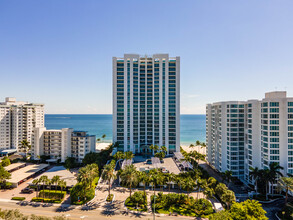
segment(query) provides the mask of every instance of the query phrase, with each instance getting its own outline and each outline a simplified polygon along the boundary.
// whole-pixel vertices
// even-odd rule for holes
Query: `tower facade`
[[[180,150],[180,57],[176,57],[170,58],[168,54],[156,54],[152,56],[140,56],[136,54],[125,54],[123,58],[113,57],[113,142],[119,144],[119,150],[124,151],[131,151],[135,153],[144,153],[149,151],[149,145],[166,146],[168,155]]]

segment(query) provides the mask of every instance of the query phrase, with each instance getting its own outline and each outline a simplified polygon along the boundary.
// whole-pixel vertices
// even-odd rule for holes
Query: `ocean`
[[[106,138],[102,142],[112,142],[112,115],[108,114],[96,114],[98,115],[90,114],[85,114],[81,115],[73,114],[72,115],[66,114],[45,114],[45,125],[47,129],[51,129],[72,128],[75,130],[79,130],[86,131],[91,135],[96,135],[98,139],[100,137],[106,133]],[[205,115],[181,115],[180,118],[181,125],[180,126],[180,139],[181,145],[190,145],[191,143],[195,143],[196,140],[205,141],[206,133],[206,119]]]

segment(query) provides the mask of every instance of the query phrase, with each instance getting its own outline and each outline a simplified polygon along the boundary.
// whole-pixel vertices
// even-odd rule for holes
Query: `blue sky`
[[[15,97],[19,100],[46,103],[46,113],[73,113],[77,114],[96,113],[112,113],[112,56],[121,56],[125,53],[151,54],[156,53],[168,53],[172,56],[181,56],[181,113],[190,114],[205,113],[205,104],[218,101],[231,100],[261,99],[267,91],[286,89],[289,96],[293,96],[293,1],[245,0],[247,1],[223,0],[200,1],[196,0],[154,0],[142,1],[135,0],[113,1],[49,0],[51,1],[28,0],[0,1],[0,101],[9,96]]]

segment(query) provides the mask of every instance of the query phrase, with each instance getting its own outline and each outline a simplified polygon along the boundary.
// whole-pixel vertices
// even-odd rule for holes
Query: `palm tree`
[[[22,141],[21,142],[21,148],[24,152],[25,153],[25,157],[27,157],[27,154],[28,152],[31,148],[31,146],[29,142],[25,139]]]
[[[121,151],[117,151],[115,155],[114,154],[114,159],[117,161],[119,161],[120,168],[121,170],[121,160],[124,159],[125,159],[125,154]]]
[[[64,190],[62,189],[67,187],[67,184],[65,180],[59,180],[57,184],[58,184],[58,185],[61,189],[61,193],[62,191]]]
[[[40,180],[36,178],[36,180],[35,178],[32,182],[37,188],[36,193],[36,197],[37,197],[39,189]]]
[[[103,134],[102,136],[103,142],[106,137],[106,134]]]
[[[149,149],[150,148],[151,151],[152,149],[153,153],[153,154],[157,153],[155,152],[159,150],[159,147],[156,145],[150,145]]]
[[[97,138],[96,142],[98,142],[98,144],[101,140],[101,138]]]
[[[165,180],[168,185],[169,189],[168,191],[169,191],[170,194],[171,186],[171,182],[174,182],[176,178],[176,175],[173,173],[166,173],[165,176]]]
[[[157,169],[152,169],[151,171],[150,169],[149,176],[149,181],[152,185],[154,192],[154,197],[155,195],[155,188],[157,184],[157,179],[158,173],[159,173]]]
[[[228,190],[223,194],[222,194],[221,198],[223,202],[225,202],[227,204],[227,208],[229,209],[231,204],[236,200],[234,192],[230,190]]]
[[[136,170],[136,168],[132,163],[131,165],[127,165],[122,171],[120,177],[122,181],[125,185],[129,187],[130,191],[130,196],[131,198],[132,186],[133,186],[138,183],[138,178]]]
[[[58,183],[60,180],[60,176],[56,175],[54,176],[53,176],[51,181],[54,186],[55,184],[55,193],[57,191],[57,187]]]
[[[42,175],[44,176],[41,176],[39,180],[41,180],[39,181],[43,183],[43,201],[45,197],[45,187],[44,186],[48,184],[49,180],[49,179],[46,175]]]
[[[205,161],[205,155],[200,153],[196,151],[191,151],[189,154],[190,157],[194,159],[193,160],[197,161],[196,166],[198,169],[199,162],[200,160]]]
[[[190,193],[194,190],[195,184],[194,180],[190,177],[188,177],[184,179],[182,187],[186,192],[187,190],[188,199],[189,197]]]
[[[256,193],[258,192],[258,181],[260,177],[260,169],[259,171],[258,167],[253,168],[251,167],[250,166],[249,177],[250,175],[253,179],[254,180]]]
[[[199,198],[199,194],[202,190],[203,189],[204,190],[208,188],[208,183],[206,179],[198,179],[197,182],[196,181],[198,191],[197,198]]]
[[[144,171],[140,172],[142,171],[139,171],[137,172],[138,176],[139,182],[142,182],[144,186],[144,195],[146,195],[146,185],[149,181],[149,177],[147,173]]]
[[[160,190],[163,191],[163,187],[166,181],[164,174],[162,172],[158,172],[158,175],[156,177],[158,185],[160,185]]]
[[[125,152],[125,158],[126,160],[130,160],[133,159],[134,156],[132,151],[129,151]]]
[[[272,195],[274,193],[273,188],[273,184],[275,183],[279,176],[281,176],[282,178],[283,174],[278,170],[282,170],[285,169],[276,162],[274,162],[269,164],[269,180],[271,183],[271,191]]]
[[[86,194],[86,190],[91,187],[92,184],[94,179],[97,177],[98,177],[99,172],[98,165],[96,164],[90,164],[85,167],[81,168],[78,173],[77,178],[78,182],[82,183],[84,191],[84,195]],[[86,199],[85,196],[84,199]]]
[[[108,196],[110,199],[111,192],[110,194],[111,188],[111,183],[116,177],[115,172],[115,168],[112,164],[108,164],[104,166],[104,169],[102,173],[102,176],[101,176],[103,180],[107,181],[109,186],[108,187],[109,194]]]
[[[289,189],[291,191],[293,191],[293,178],[291,177],[280,177],[279,181],[278,182],[279,185],[282,190],[285,190],[286,193],[285,204],[287,204],[288,196]]]
[[[201,146],[201,143],[198,139],[195,144],[197,146]]]
[[[176,180],[175,180],[178,186],[178,192],[180,193],[182,185],[184,184],[184,178],[181,177],[183,176],[177,175],[176,178]]]
[[[233,172],[229,170],[224,171],[226,172],[222,172],[222,175],[225,181],[227,181],[227,186],[229,189],[230,180],[231,182]]]

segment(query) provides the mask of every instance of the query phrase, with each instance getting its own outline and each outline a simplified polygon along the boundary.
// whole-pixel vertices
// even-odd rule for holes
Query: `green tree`
[[[221,200],[225,203],[227,204],[227,208],[229,209],[231,204],[236,201],[236,198],[234,192],[230,190],[227,190],[224,192],[225,193],[221,195]]]
[[[57,184],[58,184],[58,185],[61,189],[62,192],[64,187],[66,190],[67,184],[65,180],[59,180]]]
[[[280,177],[279,181],[278,182],[279,185],[281,189],[285,191],[286,192],[285,203],[286,205],[287,203],[288,197],[288,193],[289,191],[293,191],[293,178],[291,177]]]
[[[255,189],[257,193],[258,191],[258,184],[260,176],[260,171],[258,167],[252,168],[254,167],[250,167],[249,176],[253,178],[255,185]]]
[[[6,180],[10,179],[11,178],[11,174],[1,165],[0,166],[0,182],[3,187],[4,187],[5,184],[6,186]]]
[[[262,207],[262,206],[258,201],[254,200],[246,200],[246,201],[239,203],[235,203],[231,206],[230,213],[233,220],[242,220],[249,219],[265,220],[269,219],[265,216],[266,212]]]
[[[182,187],[184,191],[187,191],[188,199],[190,194],[194,189],[194,188],[196,185],[194,181],[191,177],[188,177],[184,179]]]
[[[140,172],[142,171],[138,171],[137,174],[138,174],[138,178],[139,182],[143,183],[144,187],[144,195],[146,195],[146,184],[149,183],[149,175],[144,171]]]
[[[165,180],[168,185],[169,190],[168,190],[170,194],[171,188],[171,183],[173,182],[174,183],[176,179],[176,175],[173,173],[166,173],[165,176]]]
[[[59,180],[60,182],[60,176],[56,175],[54,176],[53,176],[51,180],[53,186],[54,184],[55,186],[55,193],[58,185]]]
[[[10,159],[6,156],[4,157],[3,158],[1,162],[1,164],[4,168],[5,167],[11,164],[11,163]]]
[[[122,162],[121,162],[124,158],[125,160],[125,154],[121,151],[117,151],[115,155],[113,156],[116,161],[119,161],[120,169],[121,167]]]
[[[284,175],[279,171],[285,169],[276,162],[274,162],[269,164],[269,180],[271,184],[271,193],[274,194],[274,189],[273,184],[276,183],[279,176],[281,177]]]
[[[154,155],[159,149],[160,148],[156,145],[150,145],[149,149],[150,147],[150,151],[151,149]]]
[[[45,185],[47,185],[49,181],[49,180],[48,176],[44,175],[42,176],[41,176],[39,180],[40,182],[40,184],[41,182],[43,186],[43,190],[44,193],[45,188]],[[43,192],[43,199],[44,201],[45,196],[45,192],[44,194]]]
[[[133,152],[132,151],[129,151],[125,152],[125,158],[126,160],[130,160],[134,158]]]
[[[65,168],[70,169],[75,168],[77,166],[76,161],[74,157],[67,157],[65,161],[65,166],[64,164]]]
[[[86,191],[91,188],[92,188],[93,181],[97,176],[98,178],[99,173],[99,169],[97,164],[90,164],[85,167],[80,168],[78,173],[77,178],[78,182],[81,183],[81,184],[83,188],[84,194],[86,194]],[[86,199],[85,196],[84,199]]]
[[[31,148],[31,146],[29,142],[25,139],[26,140],[21,141],[21,147],[20,145],[21,152],[22,150],[25,154],[25,156],[26,158],[29,151]]]
[[[36,178],[37,179],[35,179],[31,182],[37,187],[36,192],[36,197],[39,197],[37,196],[38,194],[39,188],[40,180]]]
[[[226,170],[226,171],[222,173],[222,175],[224,179],[227,183],[228,187],[229,187],[232,177],[232,173],[233,175],[232,171],[228,170]]]
[[[165,177],[163,173],[159,171],[157,175],[156,176],[156,180],[158,185],[160,185],[160,190],[163,191],[163,188],[166,182],[166,181]]]
[[[213,214],[209,216],[209,220],[232,220],[230,212],[226,210],[222,211],[220,211]]]
[[[90,152],[88,153],[84,156],[84,157],[82,161],[83,165],[85,165],[92,164],[96,162],[99,156],[99,154],[95,152]]]
[[[132,187],[138,183],[138,176],[136,171],[136,167],[132,164],[131,165],[127,165],[122,171],[120,177],[123,183],[128,187],[129,187],[130,192],[130,196],[131,198]]]
[[[103,134],[102,136],[103,142],[106,137],[106,134]]]
[[[116,178],[115,171],[115,167],[111,163],[106,165],[105,164],[104,169],[102,173],[102,179],[108,182],[108,189],[109,195],[108,194],[109,198],[111,194],[111,186],[112,180],[113,182]]]

